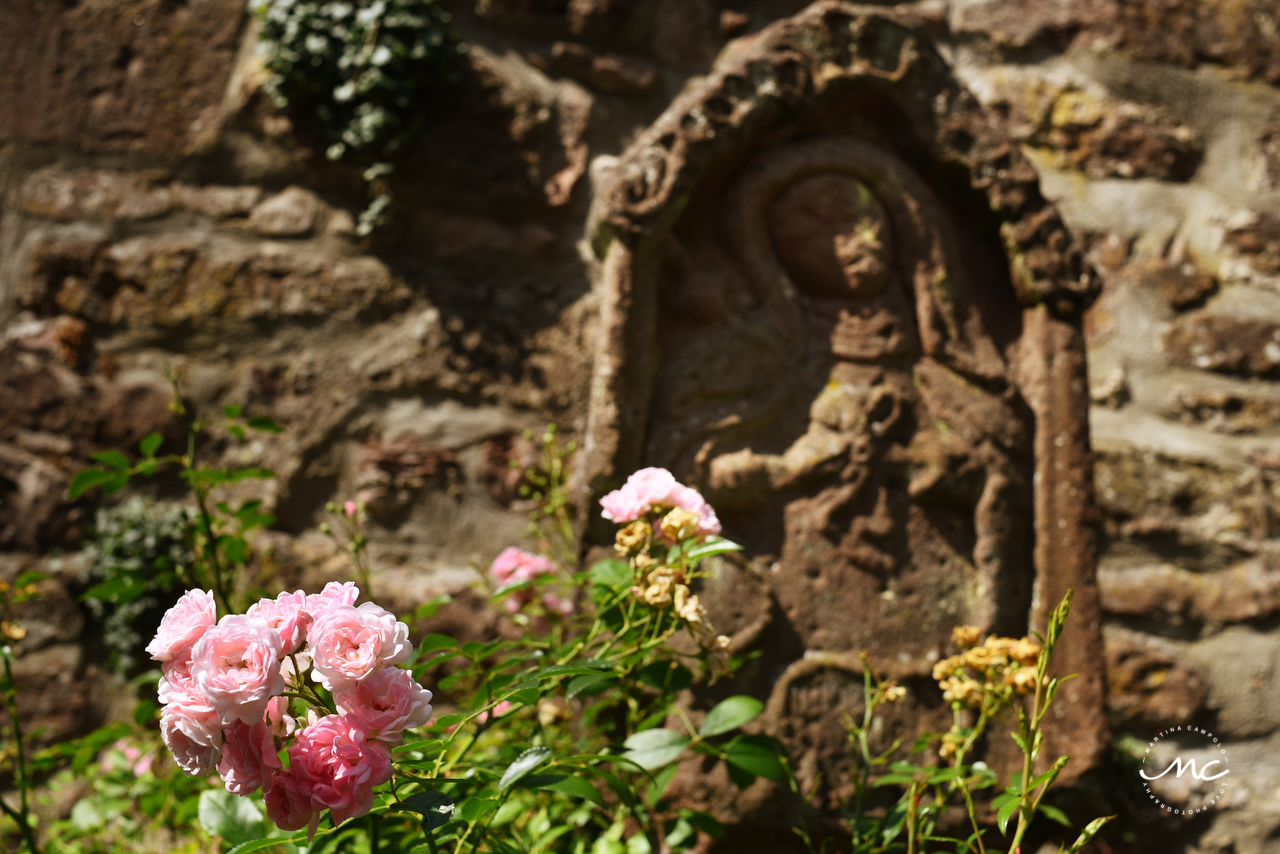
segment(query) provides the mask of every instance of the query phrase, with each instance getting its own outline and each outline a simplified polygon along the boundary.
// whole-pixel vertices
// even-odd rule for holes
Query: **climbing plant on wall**
[[[265,87],[276,105],[302,117],[322,135],[328,159],[362,165],[372,202],[361,215],[357,231],[366,235],[384,220],[391,201],[387,177],[392,171],[391,158],[396,150],[422,130],[447,83],[454,78],[462,48],[450,24],[450,15],[434,0],[332,0],[328,2],[299,2],[295,0],[251,0],[251,7],[261,22],[261,43],[267,69],[272,73]]]

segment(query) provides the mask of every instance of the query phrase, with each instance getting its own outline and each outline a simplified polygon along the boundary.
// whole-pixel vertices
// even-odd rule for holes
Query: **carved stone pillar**
[[[1016,636],[1037,628],[1068,587],[1076,588],[1075,607],[1054,669],[1081,675],[1065,687],[1045,758],[1069,751],[1068,781],[1101,761],[1106,741],[1101,642],[1093,559],[1093,503],[1080,314],[1096,288],[1079,252],[1002,123],[960,86],[919,25],[894,13],[827,0],[728,47],[708,76],[683,94],[613,165],[599,171],[590,232],[602,318],[586,447],[589,483],[596,498],[641,465],[662,465],[701,490],[754,562],[723,562],[705,597],[740,645],[763,651],[737,682],[771,698],[765,723],[797,752],[802,776],[822,770],[836,796],[843,741],[838,710],[862,703],[857,650],[912,688],[913,699],[889,715],[890,726],[909,736],[923,728],[945,730],[951,719],[928,675],[958,623]],[[1002,735],[989,747],[996,762],[1012,743]]]

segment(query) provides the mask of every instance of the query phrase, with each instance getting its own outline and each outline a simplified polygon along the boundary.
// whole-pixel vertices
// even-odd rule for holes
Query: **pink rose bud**
[[[344,507],[345,515],[350,518],[354,518],[357,514],[357,506],[356,502],[348,500],[350,501],[345,502]]]
[[[297,727],[297,720],[289,714],[289,701],[287,697],[273,697],[267,706],[264,722],[276,738],[284,739],[292,735]]]
[[[211,592],[196,589],[187,591],[165,614],[154,638],[145,649],[153,659],[164,662],[180,656],[190,649],[216,621],[216,605]]]
[[[339,711],[370,736],[391,743],[401,740],[403,731],[411,728],[425,726],[432,715],[432,692],[419,686],[409,671],[397,668],[386,668],[376,671],[364,680],[335,695],[335,702]]]
[[[298,791],[310,796],[312,810],[331,809],[334,824],[367,814],[374,804],[372,788],[388,781],[392,773],[389,749],[383,742],[370,738],[361,728],[345,716],[329,715],[298,733],[289,749],[289,774],[299,780]]]
[[[336,693],[366,678],[377,669],[402,663],[409,658],[413,647],[408,640],[408,627],[378,605],[366,602],[357,608],[350,605],[334,606],[320,615],[313,624],[310,634],[312,654],[312,678]]]
[[[265,598],[250,606],[245,615],[263,618],[280,636],[282,644],[282,654],[287,656],[301,648],[305,641],[307,630],[312,621],[312,616],[306,609],[308,597],[301,589],[292,593],[282,592],[274,600]]]
[[[514,705],[508,700],[502,700],[495,705],[491,711],[484,712],[477,717],[477,721],[482,724],[488,722],[491,717],[495,719],[507,713]]]
[[[279,634],[261,618],[247,615],[228,615],[205,633],[192,650],[191,675],[225,726],[237,720],[250,725],[261,721],[271,698],[285,691],[285,683],[281,674],[280,659],[282,646]]]
[[[225,741],[218,770],[227,790],[237,795],[248,796],[270,782],[271,775],[282,767],[277,755],[273,737],[267,726],[260,722],[251,726],[238,721],[223,730]]]
[[[162,711],[160,721],[161,737],[181,769],[189,776],[204,776],[210,774],[217,765],[221,757],[222,735],[218,718],[213,709],[196,701],[184,701],[167,704]]]

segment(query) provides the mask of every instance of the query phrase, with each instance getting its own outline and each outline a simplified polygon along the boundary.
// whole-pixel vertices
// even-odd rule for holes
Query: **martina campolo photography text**
[[[45,854],[1280,854],[1280,7],[1272,0],[10,0],[0,3],[0,851]]]

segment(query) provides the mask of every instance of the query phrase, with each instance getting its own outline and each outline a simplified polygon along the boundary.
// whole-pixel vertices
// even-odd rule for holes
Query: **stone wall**
[[[466,0],[449,3],[470,48],[455,95],[398,167],[396,222],[369,241],[354,236],[354,217],[364,202],[358,175],[326,163],[262,95],[252,27],[239,0],[56,3],[21,0],[0,7],[0,575],[46,564],[49,551],[76,549],[95,504],[64,498],[69,477],[95,450],[126,446],[168,423],[165,365],[181,367],[191,400],[207,410],[233,403],[283,422],[285,434],[212,454],[278,471],[268,502],[280,521],[272,543],[296,565],[340,572],[323,542],[308,535],[328,501],[360,494],[372,506],[374,549],[392,605],[467,586],[474,570],[520,536],[524,517],[505,480],[522,431],[553,421],[573,434],[584,430],[597,314],[582,246],[596,156],[619,154],[731,40],[804,8],[793,0]],[[1280,827],[1280,568],[1280,531],[1270,511],[1280,486],[1280,14],[1273,0],[924,0],[901,7],[925,25],[964,84],[1010,126],[1068,227],[1088,244],[1104,290],[1087,317],[1095,476],[1103,537],[1098,557],[1112,728],[1144,742],[1168,725],[1204,724],[1231,745],[1234,788],[1224,811],[1186,821],[1158,816],[1113,782],[1134,837],[1111,845],[1244,854],[1274,850]],[[30,692],[30,712],[69,732],[103,714],[99,692],[68,690],[69,674],[93,673],[95,658],[82,650],[74,561],[66,561],[23,652],[29,676],[60,692]]]

